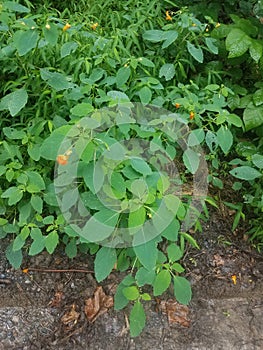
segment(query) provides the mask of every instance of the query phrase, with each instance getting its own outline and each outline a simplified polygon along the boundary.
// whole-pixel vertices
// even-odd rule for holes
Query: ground
[[[147,326],[139,337],[131,339],[129,335],[128,310],[116,312],[112,308],[106,309],[104,314],[98,316],[94,322],[89,322],[85,314],[85,301],[92,297],[98,286],[93,276],[92,260],[86,256],[80,256],[70,261],[61,251],[51,256],[44,252],[37,256],[25,259],[23,266],[42,270],[25,273],[11,268],[4,256],[5,241],[1,242],[0,261],[0,349],[32,350],[37,349],[59,349],[63,350],[82,349],[113,350],[117,349],[186,350],[229,350],[235,349],[250,350],[263,349],[263,256],[250,246],[241,227],[234,235],[231,231],[230,215],[212,213],[209,221],[203,224],[203,232],[194,235],[202,249],[198,250],[189,247],[182,263],[186,269],[186,275],[192,284],[193,298],[188,308],[176,304],[169,291],[162,298],[146,303]],[[121,276],[114,271],[102,285],[105,295],[112,295]],[[44,269],[58,270],[63,269],[83,269],[91,272],[43,272]]]

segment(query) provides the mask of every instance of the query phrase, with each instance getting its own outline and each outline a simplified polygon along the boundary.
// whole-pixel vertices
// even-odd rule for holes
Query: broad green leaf
[[[155,67],[155,63],[154,65],[153,61],[149,60],[149,59],[144,57],[140,57],[139,59],[138,57],[138,61],[143,65],[147,67],[153,67],[151,68]]]
[[[66,76],[61,73],[56,72],[52,72],[45,68],[41,68],[40,71],[40,75],[43,80],[47,82],[47,84],[53,88],[57,91],[59,91],[67,89],[70,87],[69,81],[67,80]]]
[[[18,130],[14,128],[9,127],[5,127],[1,130],[3,130],[4,135],[8,137],[10,139],[23,139],[26,135],[26,133],[22,130]]]
[[[139,95],[140,101],[141,99],[142,104],[146,104],[150,103],[150,102],[152,98],[152,92],[150,88],[146,86],[145,86],[141,89],[140,89],[138,93]]]
[[[60,53],[61,58],[63,58],[75,52],[78,46],[78,43],[73,41],[70,41],[65,43],[61,46]]]
[[[111,186],[117,191],[124,194],[125,192],[126,194],[126,188],[125,181],[121,173],[115,172],[113,172],[110,179]]]
[[[143,225],[145,223],[146,217],[146,211],[144,207],[142,205],[138,210],[130,212],[129,214],[128,221],[128,226],[132,234],[133,231],[134,233],[137,231],[138,231],[139,227]]]
[[[181,201],[178,197],[172,194],[168,194],[163,198],[167,208],[168,209],[169,209],[175,216],[177,212],[180,205]]]
[[[28,100],[28,96],[27,91],[23,88],[22,88],[10,93],[2,98],[0,104],[0,110],[9,110],[9,111],[12,117],[18,114],[23,108],[26,104]]]
[[[82,117],[88,116],[88,114],[92,112],[94,110],[93,106],[89,103],[84,103],[84,102],[78,104],[72,108],[70,109],[70,113],[77,116]],[[98,125],[99,127],[99,122],[96,121],[96,120],[89,118],[91,123],[92,121],[94,125],[91,129],[96,128]]]
[[[12,243],[7,247],[6,252],[6,257],[11,265],[16,269],[20,268],[20,267],[22,263],[23,257],[21,249],[16,251],[13,250],[13,243]]]
[[[235,114],[228,114],[226,117],[228,122],[231,124],[236,126],[237,127],[242,127],[243,123],[241,118]]]
[[[65,248],[65,252],[70,259],[74,258],[75,256],[76,258],[77,252],[77,248],[76,239],[74,238],[72,238],[67,244]]]
[[[205,138],[207,146],[208,146],[210,151],[213,152],[214,152],[218,145],[218,141],[216,136],[212,131],[208,130],[206,134],[206,138]]]
[[[201,63],[203,63],[203,59],[204,59],[203,55],[203,51],[201,47],[196,47],[191,43],[188,41],[187,42],[187,49],[191,56],[197,61]]]
[[[95,274],[96,279],[99,283],[100,282],[106,278],[111,272],[114,266],[117,261],[117,257],[116,250],[112,248],[104,247],[103,247],[97,252],[94,264]]]
[[[161,30],[148,30],[143,33],[143,39],[146,40],[153,42],[158,42],[163,41],[163,37],[165,32]]]
[[[77,202],[79,198],[79,192],[77,188],[73,188],[68,190],[63,194],[60,206],[62,213],[64,213],[74,206]]]
[[[196,152],[189,148],[188,148],[184,151],[183,156],[183,160],[184,164],[189,172],[193,174],[195,174],[198,169],[200,160],[200,155]]]
[[[132,158],[131,161],[131,165],[133,169],[144,176],[150,175],[152,172],[151,168],[150,167],[143,159],[139,158]]]
[[[92,85],[93,84],[98,81],[102,78],[105,72],[105,70],[101,68],[94,68],[91,73],[89,77],[89,81]]]
[[[148,193],[148,190],[146,182],[145,183],[144,179],[136,179],[132,182],[131,186],[130,191],[137,197],[141,199],[145,197]]]
[[[210,37],[206,37],[205,40],[207,46],[210,52],[214,54],[218,54],[218,47],[214,44],[218,41],[215,39]]]
[[[241,56],[247,51],[251,44],[251,40],[249,36],[243,31],[241,29],[235,28],[230,31],[226,38],[226,48],[229,52],[229,58],[233,58]]]
[[[57,232],[55,231],[51,231],[45,238],[45,246],[49,254],[52,254],[57,246],[59,242],[59,237]]]
[[[168,288],[171,282],[171,276],[169,271],[167,270],[162,270],[162,271],[158,273],[153,283],[153,292],[154,296],[157,296],[163,294]]]
[[[59,35],[58,28],[56,24],[52,23],[50,23],[50,24],[44,27],[43,30],[44,36],[46,40],[51,46],[55,46],[57,43]]]
[[[16,237],[13,243],[13,251],[16,251],[21,249],[24,245],[26,240],[30,233],[30,230],[28,226],[24,226],[21,230],[20,234],[17,236]]]
[[[33,242],[30,247],[29,252],[28,254],[33,256],[39,254],[45,247],[45,238],[42,234],[41,230],[38,228],[33,228],[32,227],[30,236],[32,237],[33,241]]]
[[[176,261],[181,259],[183,255],[183,253],[179,246],[173,243],[171,243],[167,248],[167,252],[169,260],[172,262]]]
[[[227,154],[231,147],[233,143],[233,136],[231,132],[227,127],[222,125],[216,133],[218,143],[224,153]]]
[[[50,136],[46,138],[40,148],[40,154],[44,159],[51,160],[56,160],[56,158],[58,155],[59,150],[64,139],[65,139],[65,135],[62,134],[57,132],[53,132]]]
[[[180,228],[180,224],[178,220],[177,219],[173,219],[170,223],[160,234],[168,240],[173,241],[177,241],[178,237],[178,233]]]
[[[251,39],[250,45],[249,47],[249,51],[250,55],[255,62],[258,62],[262,56],[263,48],[262,42],[255,39]]]
[[[167,63],[165,64],[160,68],[159,75],[160,78],[164,76],[166,81],[170,80],[174,77],[175,73],[175,68],[173,64]]]
[[[30,11],[30,9],[24,6],[13,1],[4,1],[2,5],[4,9],[7,9],[14,12],[25,13],[29,13]]]
[[[128,286],[130,287],[125,287],[122,292],[123,292],[124,296],[129,300],[135,300],[139,298],[140,294],[138,288],[135,286]]]
[[[241,166],[235,168],[230,171],[230,174],[237,178],[244,180],[250,181],[263,176],[262,175],[258,170],[257,170],[249,166]]]
[[[34,29],[30,29],[25,31],[21,30],[16,31],[13,37],[13,39],[14,45],[18,52],[19,56],[23,56],[33,49],[36,48],[39,37],[38,31]]]
[[[163,37],[164,43],[162,45],[162,49],[164,49],[171,45],[178,37],[178,32],[174,30],[170,30],[168,31],[163,33]]]
[[[13,205],[17,203],[22,199],[23,195],[23,191],[17,187],[13,186],[11,187],[10,187],[5,191],[2,193],[1,198],[8,198],[8,205]]]
[[[121,67],[117,72],[116,79],[117,87],[120,88],[127,82],[131,74],[131,69],[128,67]]]
[[[33,209],[39,213],[42,213],[43,207],[43,202],[42,198],[37,195],[32,195],[30,200],[31,206],[32,204]]]
[[[150,271],[145,268],[146,267],[141,267],[137,272],[135,276],[138,286],[141,287],[147,284],[151,285],[152,284],[154,279],[156,275],[155,276],[155,271],[153,270]]]
[[[253,101],[255,105],[255,106],[259,106],[263,104],[263,89],[260,89],[256,91],[253,95]]]
[[[41,175],[35,171],[25,171],[26,176],[27,174],[28,180],[27,191],[31,193],[39,192],[45,189],[46,188],[45,183]]]
[[[253,163],[257,168],[262,169],[263,169],[263,155],[259,154],[254,154],[253,156],[252,154],[252,159],[251,159]]]
[[[137,337],[142,331],[145,326],[146,320],[146,318],[144,310],[142,305],[140,301],[136,301],[130,313],[129,319],[130,325],[130,333],[131,337]]]
[[[171,268],[177,272],[179,273],[183,273],[185,270],[182,266],[182,265],[178,263],[173,263],[175,264],[172,264]]]
[[[156,264],[157,258],[158,256],[158,252],[155,241],[151,240],[141,245],[133,247],[135,253],[137,257],[141,263],[146,269],[150,271],[153,270]]]
[[[114,310],[120,310],[127,306],[129,302],[129,300],[125,297],[123,293],[123,289],[127,287],[122,283],[120,283],[117,288],[116,292],[114,296]]]
[[[205,137],[205,133],[203,129],[196,129],[191,131],[188,138],[187,143],[189,147],[201,144],[203,141]]]
[[[179,276],[175,276],[173,280],[174,288],[174,294],[175,296],[177,301],[182,304],[186,305],[190,302],[192,295],[191,286],[188,280],[183,277]]]
[[[243,114],[243,118],[246,130],[247,131],[252,130],[250,129],[256,128],[262,125],[263,125],[263,105],[256,107],[253,103],[249,103]]]

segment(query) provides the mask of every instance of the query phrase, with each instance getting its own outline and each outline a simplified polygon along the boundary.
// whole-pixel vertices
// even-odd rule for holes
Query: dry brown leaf
[[[190,325],[189,312],[189,308],[185,305],[179,304],[176,300],[170,299],[169,300],[160,302],[160,309],[162,312],[167,314],[169,324],[175,323],[180,325],[184,327],[189,327]]]
[[[76,324],[80,316],[80,313],[76,311],[76,306],[77,305],[73,304],[71,305],[71,309],[62,316],[61,320],[63,324],[71,328],[72,327]]]
[[[60,307],[63,296],[63,292],[61,291],[57,291],[54,296],[52,300],[49,302],[48,306],[53,307]]]
[[[213,257],[213,266],[222,266],[226,263],[225,262],[222,257],[218,254],[215,254]]]
[[[85,312],[87,318],[90,322],[94,322],[97,318],[99,316],[103,314],[108,311],[108,309],[112,307],[113,305],[113,297],[105,294],[102,287],[100,286],[99,285],[94,293],[94,294],[93,298],[88,298],[85,302],[84,312]]]

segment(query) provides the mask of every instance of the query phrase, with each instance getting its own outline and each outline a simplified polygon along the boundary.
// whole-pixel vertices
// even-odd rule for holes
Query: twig
[[[11,280],[7,279],[2,279],[1,277],[0,282],[0,284],[11,284]]]
[[[27,268],[22,270],[25,272],[33,271],[42,272],[61,273],[73,272],[78,273],[94,273],[94,271],[82,269],[53,269],[35,268]]]

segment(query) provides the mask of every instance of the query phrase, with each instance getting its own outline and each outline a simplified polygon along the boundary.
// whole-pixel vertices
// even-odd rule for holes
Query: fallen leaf
[[[170,299],[166,301],[162,300],[160,303],[160,309],[162,312],[167,314],[169,324],[171,324],[175,323],[188,328],[190,325],[189,312],[189,308],[185,305],[179,304],[176,300],[172,299]]]
[[[63,315],[61,319],[62,323],[68,327],[68,328],[72,328],[77,322],[80,316],[80,313],[76,311],[76,306],[77,305],[73,304],[71,305],[71,309]]]
[[[222,266],[226,263],[225,262],[222,257],[218,254],[216,254],[212,257],[214,258],[213,261],[213,266]]]
[[[113,307],[114,302],[113,301],[113,297],[105,294],[102,287],[100,286],[99,285],[94,293],[94,294],[93,298],[88,298],[85,302],[84,312],[85,312],[87,318],[90,322],[94,322],[97,318],[98,317],[108,311],[109,308]]]
[[[48,305],[51,307],[56,307],[56,308],[60,306],[61,304],[61,303],[63,296],[63,292],[61,291],[57,291],[54,296],[52,300],[50,301]]]

